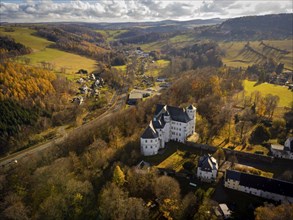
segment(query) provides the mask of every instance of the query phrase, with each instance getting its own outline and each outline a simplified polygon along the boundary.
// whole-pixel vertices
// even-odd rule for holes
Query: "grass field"
[[[157,77],[158,77],[159,73],[165,68],[169,65],[170,61],[161,59],[162,60],[158,60],[151,64],[150,64],[148,69],[145,74],[148,76]]]
[[[49,48],[47,47],[55,43],[42,38],[32,35],[35,31],[28,28],[24,28],[16,27],[14,32],[4,32],[4,28],[0,28],[0,34],[4,35],[8,35],[14,38],[16,42],[22,43],[22,44],[33,49],[33,53],[28,55],[22,56],[25,57],[30,58],[32,65],[39,65],[43,61],[52,63],[54,66],[56,71],[60,71],[60,68],[66,68],[67,75],[73,73],[82,68],[91,71],[95,69],[96,61],[87,58],[82,56],[66,52],[57,49]]]
[[[283,86],[276,85],[265,83],[263,83],[258,85],[257,86],[255,81],[252,81],[244,80],[243,85],[244,85],[244,89],[246,93],[247,96],[250,96],[252,92],[257,91],[262,92],[260,93],[264,96],[268,94],[276,95],[280,97],[279,105],[277,106],[282,107],[291,107],[291,104],[293,100],[293,92],[288,89],[287,87]]]
[[[247,43],[246,41],[241,41],[239,42],[222,42],[219,44],[224,54],[222,58],[224,63],[228,66],[235,67],[246,67],[253,64],[257,62],[256,55],[251,52],[243,52],[242,50]],[[276,51],[266,51],[263,45],[260,45],[261,41],[254,41],[248,43],[252,48],[268,57],[274,58],[277,62],[281,62],[285,64],[285,68],[293,70],[293,45],[292,40],[267,40],[262,42],[266,43],[265,44],[279,49],[288,51],[288,54],[281,54]]]

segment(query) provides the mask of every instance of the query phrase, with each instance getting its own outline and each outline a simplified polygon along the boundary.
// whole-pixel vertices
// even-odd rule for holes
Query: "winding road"
[[[102,114],[96,118],[92,120],[77,127],[73,128],[69,130],[62,129],[62,132],[59,132],[61,136],[58,137],[50,140],[44,143],[41,143],[25,149],[21,151],[13,153],[5,157],[1,158],[0,159],[0,169],[6,170],[8,169],[9,170],[12,165],[18,163],[19,160],[43,150],[61,143],[69,136],[75,132],[79,130],[84,130],[88,129],[94,124],[98,123],[102,123],[105,119],[109,117],[114,113],[122,109],[124,106],[126,102],[127,94],[125,93],[119,94],[115,93],[109,103],[110,107]]]

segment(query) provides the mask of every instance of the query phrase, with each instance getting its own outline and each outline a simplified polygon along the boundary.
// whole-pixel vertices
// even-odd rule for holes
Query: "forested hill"
[[[4,36],[0,35],[0,59],[9,58],[14,57],[20,55],[28,54],[32,52],[32,49],[24,46],[24,45],[15,42],[14,39],[11,38],[7,36]]]
[[[274,15],[254,16],[241,17],[228,20],[217,26],[211,27],[206,27],[198,28],[194,31],[201,37],[206,37],[211,38],[217,40],[252,40],[275,39],[283,39],[287,38],[292,37],[293,32],[292,28],[293,24],[293,14],[292,13],[288,14],[278,14]]]

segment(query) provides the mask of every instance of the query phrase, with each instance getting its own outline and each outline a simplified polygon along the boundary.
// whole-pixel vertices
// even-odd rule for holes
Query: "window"
[[[147,140],[145,140],[145,143],[147,143]]]
[[[150,142],[152,143],[152,139]]]
[[[152,146],[149,147],[152,149]]]
[[[146,149],[149,147],[145,146],[145,150]]]

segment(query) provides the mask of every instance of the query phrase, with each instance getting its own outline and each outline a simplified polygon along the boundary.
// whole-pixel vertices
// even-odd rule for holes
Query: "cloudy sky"
[[[65,21],[100,22],[117,22],[140,21],[154,21],[170,19],[177,20],[203,19],[212,18],[226,18],[237,17],[247,15],[258,15],[276,13],[293,13],[293,0],[255,0],[253,1],[245,0],[156,0],[0,0],[0,22],[42,22]]]

